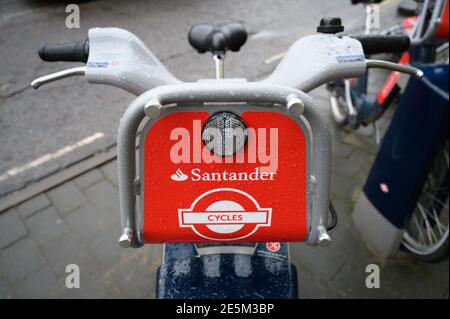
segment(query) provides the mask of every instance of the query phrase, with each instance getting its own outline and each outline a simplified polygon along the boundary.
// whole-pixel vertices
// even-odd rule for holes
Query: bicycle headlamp
[[[223,111],[225,112],[220,112],[213,115],[206,121],[202,131],[202,139],[205,146],[217,156],[231,156],[243,148],[247,140],[248,133],[246,125],[238,115],[234,113]]]

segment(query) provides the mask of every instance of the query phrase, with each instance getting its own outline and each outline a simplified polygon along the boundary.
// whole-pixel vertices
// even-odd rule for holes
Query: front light
[[[238,115],[233,112],[220,112],[213,115],[207,120],[203,128],[202,137],[203,142],[208,149],[218,156],[231,156],[243,148],[247,140],[247,136],[248,134],[246,125]]]

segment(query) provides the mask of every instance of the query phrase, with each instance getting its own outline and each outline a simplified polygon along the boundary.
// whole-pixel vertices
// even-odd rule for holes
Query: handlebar
[[[31,82],[31,86],[35,89],[37,89],[41,86],[45,84],[49,83],[62,79],[74,76],[81,75],[85,75],[86,67],[82,66],[83,67],[77,67],[64,70],[44,76],[40,77],[36,79]]]
[[[409,36],[405,35],[391,35],[373,34],[356,35],[351,37],[361,42],[365,54],[393,53],[402,53],[408,50],[411,45],[411,41]]]
[[[366,65],[367,69],[375,68],[379,69],[383,69],[391,71],[394,71],[406,74],[408,74],[417,78],[421,78],[424,76],[424,72],[421,70],[412,66],[406,65],[380,60],[366,60]]]
[[[88,59],[89,53],[89,42],[87,38],[86,40],[78,42],[62,44],[48,44],[43,46],[38,52],[40,57],[43,61],[50,62],[58,62],[56,61],[65,62],[81,62],[86,63]]]
[[[81,42],[55,45],[45,45],[39,52],[40,57],[45,61],[67,61],[88,62],[86,67],[78,67],[48,75],[37,79],[32,83],[33,88],[37,88],[44,84],[72,76],[85,75],[88,82],[115,86],[135,95],[139,95],[155,87],[170,84],[183,83],[174,77],[141,41],[134,35],[126,30],[115,28],[95,28],[89,30],[89,39]],[[391,63],[365,60],[364,54],[383,52],[402,52],[408,49],[410,42],[409,37],[395,35],[365,35],[350,37],[345,37],[319,34],[301,38],[294,43],[272,74],[261,81],[265,83],[271,83],[299,89],[307,93],[317,87],[333,80],[360,76],[369,68],[383,68],[420,76],[420,72],[414,68],[405,66],[401,67]]]

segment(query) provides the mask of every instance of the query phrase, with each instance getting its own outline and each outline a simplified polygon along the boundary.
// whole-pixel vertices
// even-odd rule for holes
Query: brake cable
[[[331,200],[329,202],[329,208],[331,215],[332,219],[330,224],[327,227],[327,231],[330,231],[336,227],[338,220],[337,213],[333,204]]]

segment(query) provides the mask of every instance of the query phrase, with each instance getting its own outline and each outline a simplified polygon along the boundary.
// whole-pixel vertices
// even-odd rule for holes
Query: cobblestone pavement
[[[118,248],[119,223],[118,192],[116,169],[116,161],[111,161],[27,201],[5,212],[0,215],[0,298],[32,298],[39,297],[54,298],[145,298],[154,296],[156,270],[161,261],[162,252],[161,245],[149,245],[136,250]],[[339,224],[332,233],[333,243],[330,247],[310,247],[303,244],[293,244],[291,248],[292,262],[298,267],[300,295],[304,298],[448,298],[449,272],[448,261],[436,264],[421,263],[401,252],[381,267],[381,289],[366,289],[365,284],[365,267],[371,263],[380,264],[359,236],[352,223],[351,212],[371,164],[376,150],[373,139],[358,132],[351,133],[334,129],[332,198],[339,215]],[[81,289],[65,289],[66,268],[67,264],[78,264],[81,271]],[[323,92],[317,98],[324,106]],[[386,126],[389,119],[385,119],[382,125]]]

